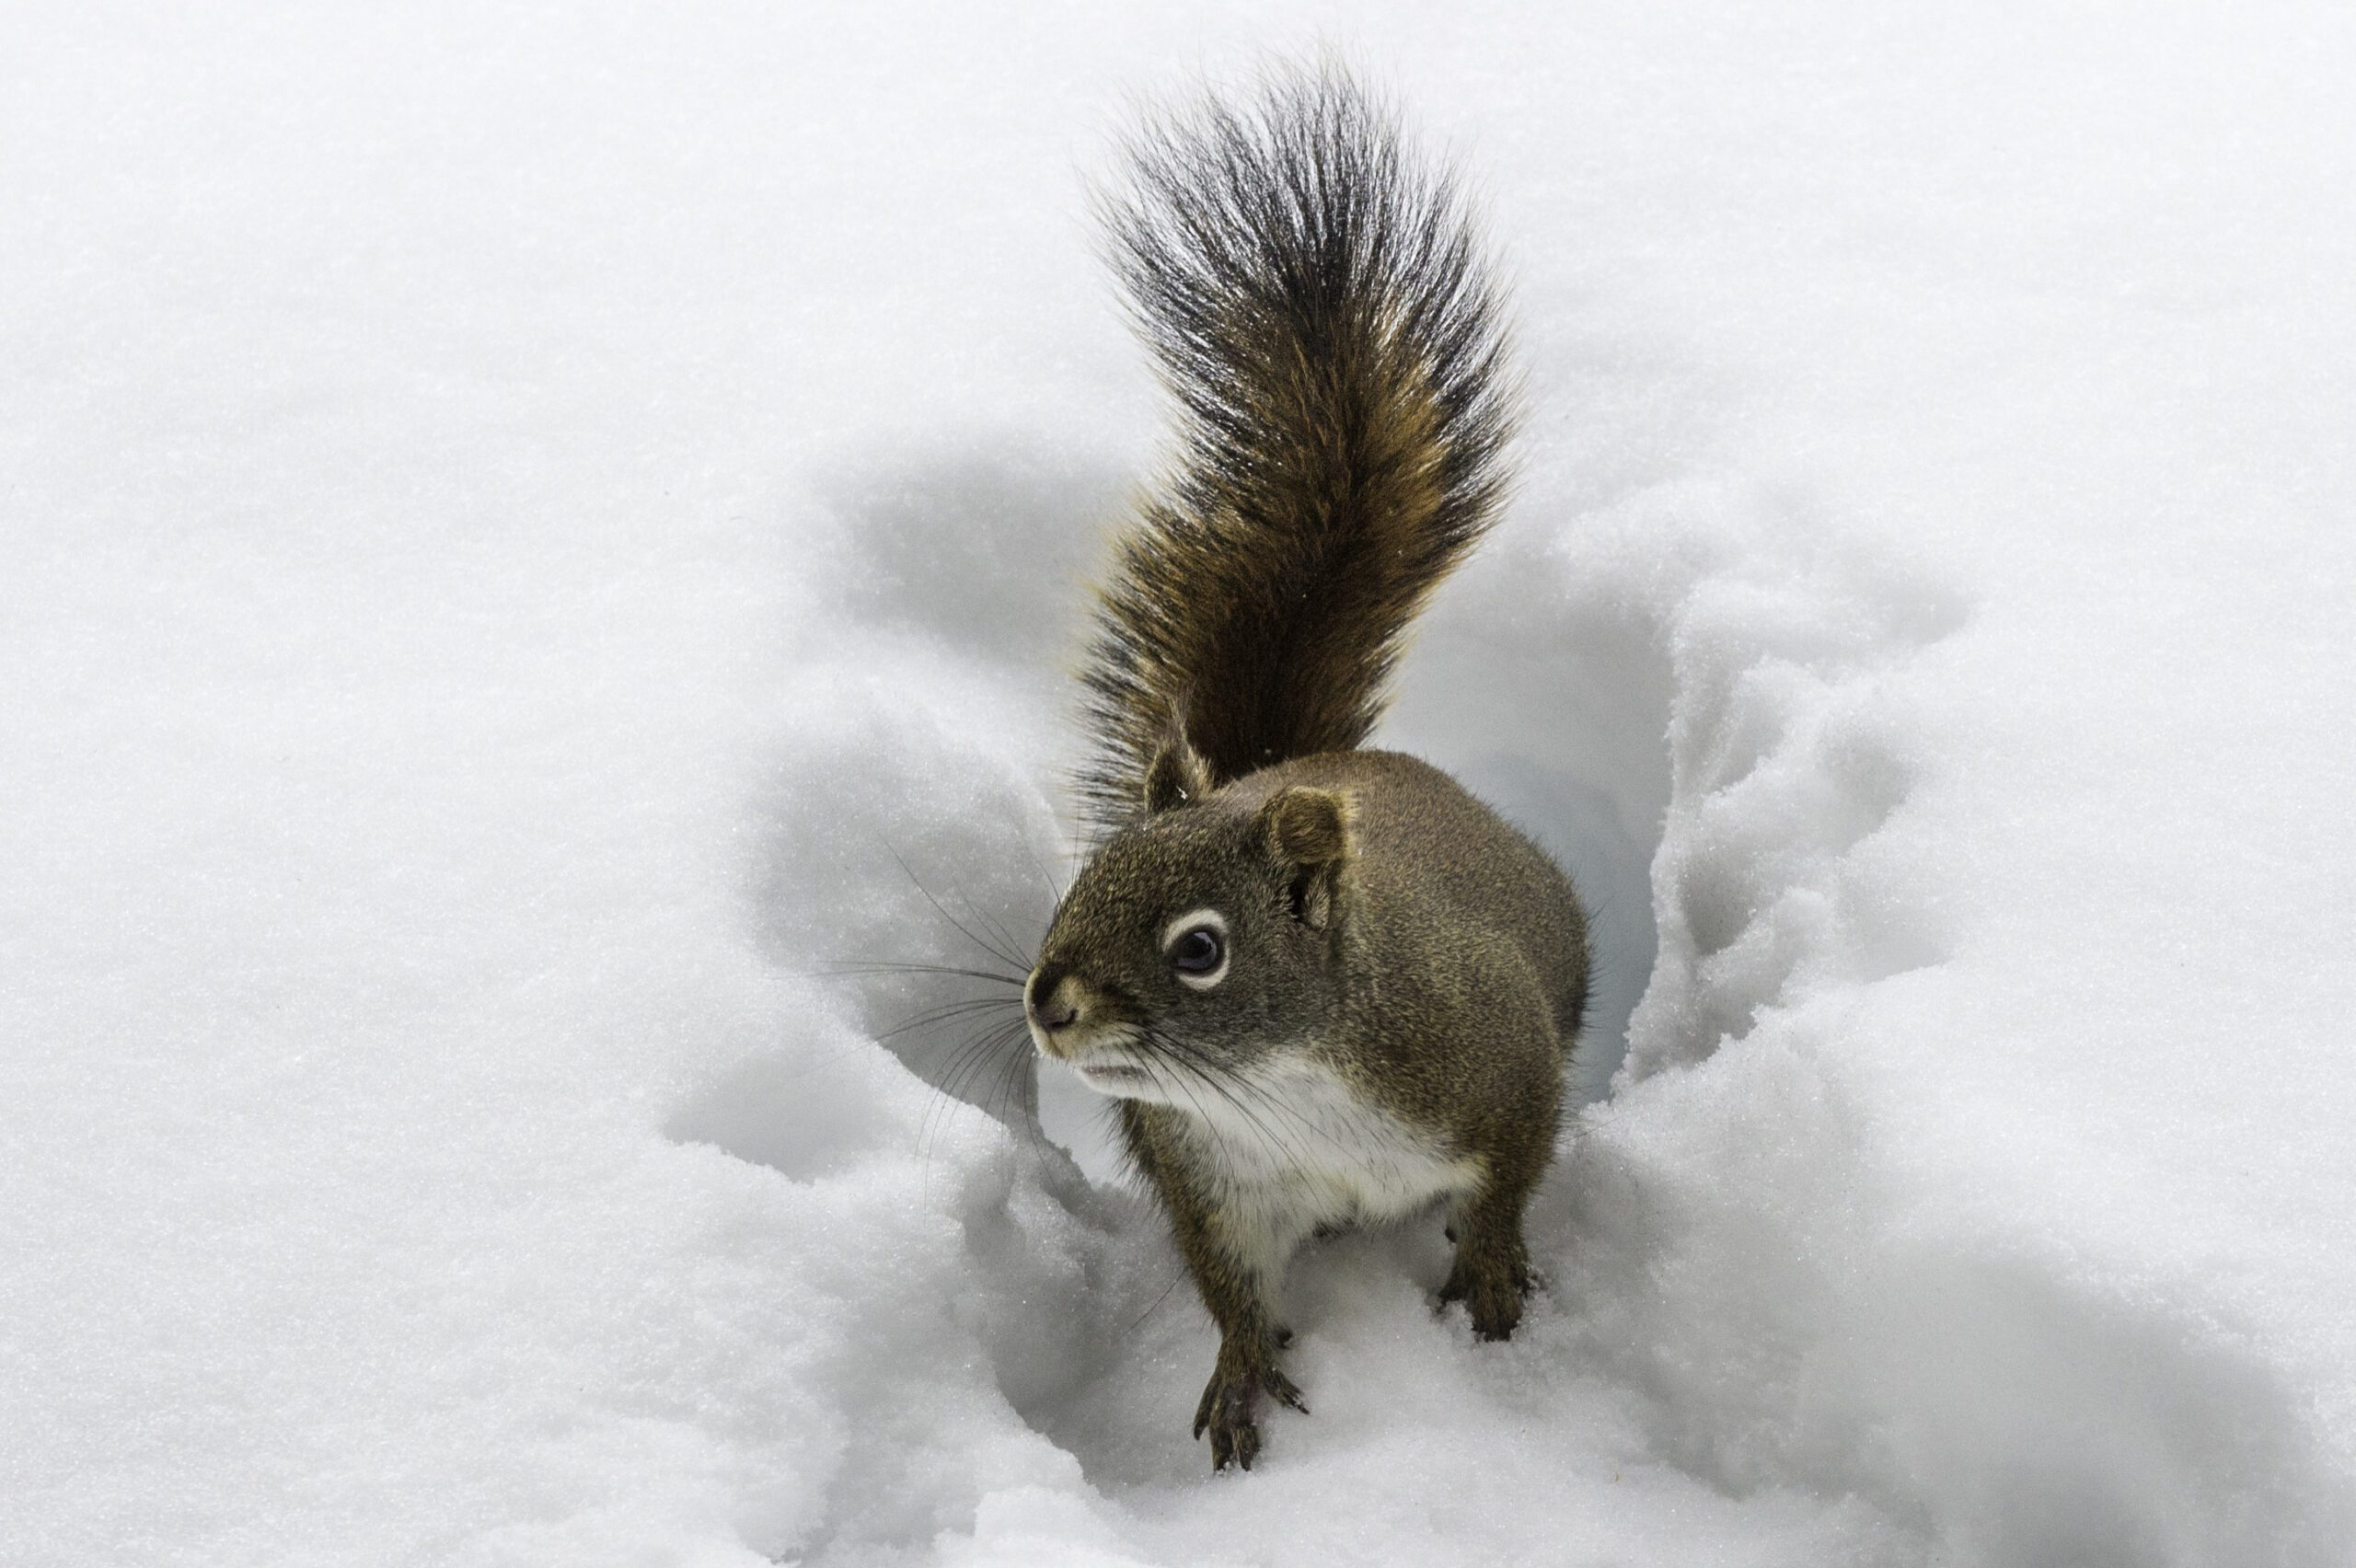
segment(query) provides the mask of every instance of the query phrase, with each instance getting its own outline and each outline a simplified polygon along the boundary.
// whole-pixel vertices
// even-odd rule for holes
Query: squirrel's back
[[[1444,771],[1413,756],[1380,749],[1311,755],[1271,768],[1221,793],[1230,812],[1247,816],[1270,796],[1295,786],[1339,792],[1349,797],[1361,944],[1391,959],[1369,967],[1394,994],[1371,999],[1384,1010],[1415,1016],[1421,1009],[1403,1005],[1396,987],[1412,982],[1415,964],[1397,962],[1412,953],[1430,960],[1478,951],[1485,961],[1510,951],[1545,997],[1562,1050],[1568,1052],[1579,1032],[1589,985],[1587,928],[1571,882],[1545,851],[1469,794]]]
[[[1090,810],[1107,829],[1134,819],[1149,767],[1175,737],[1200,759],[1195,774],[1215,786],[1290,758],[1357,747],[1379,717],[1403,635],[1428,593],[1487,527],[1504,483],[1502,451],[1513,420],[1497,299],[1454,182],[1403,156],[1394,116],[1336,69],[1281,74],[1246,108],[1216,101],[1153,121],[1133,142],[1122,192],[1102,202],[1116,272],[1180,411],[1179,448],[1172,475],[1120,546],[1085,674],[1098,753],[1080,780]]]

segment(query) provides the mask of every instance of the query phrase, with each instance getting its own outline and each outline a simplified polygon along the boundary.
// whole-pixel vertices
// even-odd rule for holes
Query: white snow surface
[[[664,4],[177,6],[21,0],[0,16],[0,1561],[12,1564],[2345,1564],[2356,1538],[2356,40],[2346,7],[1664,4],[1058,7]],[[1150,1206],[1112,1174],[1078,1090],[1048,1079],[1039,1136],[1021,1050],[956,1055],[998,1013],[874,1037],[990,986],[832,974],[853,961],[979,964],[1034,939],[1070,855],[1071,672],[1101,537],[1162,452],[1158,397],[1093,258],[1081,190],[1138,99],[1323,44],[1345,52],[1474,174],[1514,280],[1531,413],[1509,520],[1434,606],[1383,741],[1448,766],[1557,849],[1598,904],[1604,970],[1583,1111],[1530,1216],[1545,1291],[1505,1346],[1430,1305],[1447,1259],[1437,1221],[1317,1245],[1291,1273],[1292,1367],[1314,1414],[1273,1413],[1258,1469],[1216,1479],[1186,1428],[1215,1342]]]

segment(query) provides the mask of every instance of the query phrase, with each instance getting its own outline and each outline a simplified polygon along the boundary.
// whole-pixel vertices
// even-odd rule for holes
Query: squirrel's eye
[[[1223,961],[1224,953],[1223,944],[1218,932],[1207,926],[1192,928],[1180,937],[1170,951],[1170,959],[1175,968],[1188,974],[1206,974],[1218,968]]]
[[[1163,927],[1162,950],[1181,983],[1192,989],[1207,990],[1219,984],[1228,972],[1225,917],[1213,908],[1198,907],[1180,916]]]

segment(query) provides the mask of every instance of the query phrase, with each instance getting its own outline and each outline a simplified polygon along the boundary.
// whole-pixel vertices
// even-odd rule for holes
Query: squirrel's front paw
[[[1231,1367],[1224,1354],[1205,1390],[1194,1422],[1194,1435],[1198,1440],[1208,1431],[1215,1473],[1225,1469],[1230,1459],[1248,1471],[1259,1451],[1261,1441],[1253,1413],[1258,1395],[1265,1393],[1295,1411],[1309,1412],[1297,1387],[1285,1375],[1271,1366]]]
[[[1471,1266],[1461,1255],[1438,1296],[1442,1305],[1463,1300],[1476,1334],[1482,1340],[1499,1341],[1510,1338],[1521,1317],[1523,1298],[1531,1287],[1531,1279],[1525,1264],[1507,1260],[1493,1260]]]

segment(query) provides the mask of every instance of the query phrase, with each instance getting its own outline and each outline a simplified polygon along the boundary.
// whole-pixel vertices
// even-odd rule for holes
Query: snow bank
[[[1260,17],[1148,7],[1114,19],[982,7],[783,13],[722,1],[665,8],[10,12],[0,123],[6,649],[0,732],[0,1558],[12,1562],[1000,1562],[2336,1563],[2356,1535],[2356,1290],[2346,912],[2356,894],[2351,383],[2356,317],[2350,26],[2323,9],[2223,17],[1507,6]],[[1184,1429],[1213,1343],[1151,1214],[1115,1182],[1085,1099],[1030,1077],[981,980],[845,975],[869,961],[994,969],[1035,934],[1074,844],[1058,807],[1080,581],[1155,447],[1154,396],[1093,270],[1074,184],[1134,92],[1324,31],[1355,48],[1478,170],[1517,271],[1534,417],[1512,520],[1434,609],[1386,740],[1448,764],[1557,848],[1599,905],[1605,964],[1585,1113],[1531,1218],[1547,1290],[1511,1344],[1482,1347],[1427,1299],[1446,1268],[1436,1224],[1321,1245],[1289,1282],[1308,1417],[1275,1414],[1262,1467],[1216,1482]]]

